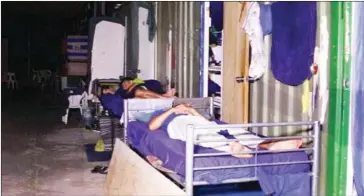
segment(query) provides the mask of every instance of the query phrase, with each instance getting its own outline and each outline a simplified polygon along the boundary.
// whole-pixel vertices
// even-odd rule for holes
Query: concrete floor
[[[30,93],[19,92],[14,94],[2,91],[2,114],[1,118],[2,170],[1,174],[2,178],[2,195],[7,196],[31,196],[35,195],[56,196],[89,196],[93,195],[98,196],[103,195],[103,187],[106,175],[97,174],[93,174],[89,171],[95,166],[101,163],[91,163],[87,162],[85,153],[83,147],[84,143],[92,143],[98,136],[92,133],[85,133],[77,119],[77,112],[72,113],[69,126],[63,125],[60,121],[62,113],[58,105],[59,101],[57,96],[50,94],[37,95]]]

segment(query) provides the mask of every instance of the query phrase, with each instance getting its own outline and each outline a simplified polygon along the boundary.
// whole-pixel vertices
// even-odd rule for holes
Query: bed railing
[[[186,163],[185,190],[188,196],[192,196],[193,192],[194,186],[200,184],[200,183],[194,181],[194,171],[225,169],[242,168],[253,167],[272,166],[294,164],[303,164],[312,163],[312,170],[311,174],[312,178],[312,196],[318,196],[319,184],[320,150],[320,124],[317,120],[313,122],[288,122],[266,123],[238,124],[231,124],[213,125],[199,126],[189,125],[187,129],[186,148]],[[302,151],[313,151],[313,159],[308,161],[294,161],[288,162],[264,163],[256,164],[250,164],[226,166],[207,167],[199,168],[194,168],[194,157],[206,157],[217,156],[232,155],[232,153],[218,153],[196,154],[194,152],[194,145],[199,143],[208,142],[219,142],[253,140],[251,139],[237,139],[215,140],[197,140],[194,133],[204,129],[215,129],[244,128],[271,127],[275,127],[277,126],[281,127],[286,126],[311,126],[313,129],[313,134],[306,136],[269,137],[264,137],[265,140],[271,140],[294,139],[313,138],[313,147],[309,148],[303,148],[292,150],[278,150],[274,151],[266,150],[255,150],[247,152],[237,153],[238,154],[253,154],[285,152]]]

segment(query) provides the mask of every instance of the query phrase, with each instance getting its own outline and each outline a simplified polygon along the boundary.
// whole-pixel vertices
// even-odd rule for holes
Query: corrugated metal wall
[[[156,79],[160,80],[165,86],[171,85],[177,89],[179,97],[197,97],[199,94],[199,77],[200,73],[199,68],[200,29],[200,9],[201,7],[200,2],[157,2],[157,40],[156,63]],[[171,42],[170,48],[169,46],[169,42]]]
[[[268,122],[291,121],[305,121],[318,119],[318,113],[316,109],[312,114],[312,119],[310,119],[309,114],[310,110],[304,109],[305,105],[311,105],[310,100],[305,100],[307,104],[303,104],[304,84],[297,86],[289,86],[282,83],[275,79],[270,69],[270,65],[269,65],[262,79],[250,85],[250,122]],[[286,135],[306,135],[311,134],[310,127],[304,126],[302,127],[284,127],[264,128],[257,130],[253,130],[263,135],[271,136]],[[325,13],[321,13],[320,7],[325,6],[325,7],[329,6],[323,2],[319,2],[317,5],[317,19],[318,29],[316,35],[316,46],[319,46],[320,42],[320,28],[319,26],[322,15],[328,15],[327,10]],[[265,36],[265,45],[266,57],[270,64],[271,37],[272,36]],[[308,88],[312,91],[312,86],[310,83]],[[311,141],[307,139],[305,142],[307,144]]]
[[[303,106],[302,102],[304,90],[304,86],[302,85],[296,87],[285,85],[276,80],[273,76],[269,65],[266,72],[266,73],[261,80],[251,84],[250,87],[250,122],[266,122],[289,121],[306,121],[310,119],[308,113],[303,113]],[[297,135],[295,134],[307,135],[311,133],[309,127],[282,127],[280,128],[272,128],[268,130],[267,128],[256,130],[258,133],[269,136],[286,135]],[[321,139],[321,159],[320,182],[321,187],[324,187],[326,183],[326,168],[327,136],[327,126],[325,126],[327,119],[327,112],[326,117],[323,127]],[[321,41],[320,36],[321,31],[320,27],[321,19],[326,16],[328,20],[330,19],[330,2],[317,2],[317,23],[318,25],[316,35],[316,46],[320,46]],[[265,50],[267,53],[268,62],[270,62],[270,57],[271,37],[267,36],[265,39]],[[316,120],[319,119],[319,110],[317,109],[312,112],[312,120]],[[320,108],[323,103],[320,99],[316,108]],[[325,195],[325,189],[323,188],[320,191],[320,195]],[[327,22],[327,30],[330,31],[330,21]],[[326,70],[319,70],[329,72],[330,66],[328,65]],[[305,143],[310,145],[310,141],[306,139]],[[329,82],[329,78],[325,79]],[[326,62],[329,63],[329,58]],[[310,86],[310,92],[312,87]]]
[[[308,113],[302,113],[302,96],[304,88],[303,85],[297,86],[289,86],[282,83],[275,79],[270,69],[270,63],[265,74],[259,81],[255,82],[250,85],[250,122],[279,122],[304,121],[308,121]],[[298,134],[307,135],[308,127],[304,126],[305,127],[280,127],[264,128],[257,130],[253,130],[263,135],[269,136],[288,135],[294,135]],[[269,64],[270,62],[270,58],[271,36],[266,36],[265,41],[265,49]]]
[[[165,86],[171,85],[176,87],[180,97],[197,97],[199,89],[199,64],[200,32],[200,19],[201,6],[199,2],[157,2],[157,38],[156,79],[161,80]],[[261,80],[255,82],[250,85],[250,122],[268,122],[291,121],[309,121],[308,111],[303,112],[302,96],[304,92],[304,85],[294,87],[283,84],[276,80],[271,73],[270,66],[268,66],[266,73]],[[265,128],[254,131],[267,136],[290,135],[306,135],[310,134],[310,127],[281,127]],[[270,57],[271,37],[266,35],[265,42],[266,52],[269,63]],[[169,37],[171,42],[171,46],[169,49]],[[306,140],[306,143],[310,141]]]

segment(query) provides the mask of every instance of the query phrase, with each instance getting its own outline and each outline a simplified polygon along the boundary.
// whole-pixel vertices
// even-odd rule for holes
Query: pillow
[[[152,119],[153,115],[154,112],[149,112],[151,113],[141,113],[135,114],[135,119],[140,122],[149,123],[150,120]]]
[[[207,119],[209,120],[213,120],[213,119],[209,112],[203,111],[199,111],[197,110],[199,113]]]

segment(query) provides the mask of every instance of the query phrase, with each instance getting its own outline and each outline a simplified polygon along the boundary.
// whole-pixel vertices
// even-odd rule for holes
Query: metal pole
[[[124,27],[125,31],[124,50],[124,76],[128,76],[128,70],[127,72],[128,68],[127,63],[128,63],[127,54],[128,38],[128,24],[127,26],[128,21],[128,17],[126,15],[125,20],[125,29]]]
[[[210,129],[223,127],[226,128],[248,128],[257,127],[255,128],[262,127],[269,127],[282,126],[280,127],[287,126],[314,126],[315,124],[315,122],[309,121],[305,122],[283,122],[265,123],[258,123],[240,124],[233,124],[215,125],[197,125],[196,124],[195,129]]]
[[[124,136],[123,140],[126,145],[128,141],[127,140],[127,135],[128,119],[129,121],[128,116],[128,100],[124,100],[124,123],[123,121],[124,125]]]
[[[188,196],[193,196],[193,177],[194,169],[193,171],[194,159],[194,129],[193,125],[188,125],[187,129],[186,148],[186,158],[185,171],[186,175],[185,180],[185,189]]]
[[[203,14],[204,26],[200,28],[203,29],[203,49],[204,47],[203,56],[203,68],[202,72],[203,76],[203,97],[207,97],[208,95],[208,79],[209,71],[208,73],[209,63],[209,29],[211,25],[210,16],[209,17],[210,2],[205,1],[204,4],[204,16]],[[221,74],[222,76],[222,71]]]
[[[183,2],[176,2],[178,6],[177,5],[178,19],[177,17],[178,23],[177,31],[178,35],[178,50],[176,51],[178,60],[178,65],[177,63],[178,71],[177,69],[178,77],[178,91],[179,97],[183,97],[185,96],[183,93],[183,77],[182,79],[183,73],[183,68],[182,70],[183,63],[182,59],[183,51],[183,47],[182,49],[183,43]]]
[[[209,110],[210,110],[210,114],[213,120],[214,118],[215,120],[214,109],[214,98],[212,97],[209,98],[210,103]]]
[[[189,29],[188,33],[189,47],[189,66],[189,96],[191,99],[194,95],[194,73],[199,70],[197,69],[193,69],[197,66],[194,63],[195,56],[194,43],[195,36],[194,25],[194,10],[193,10],[195,3],[194,1],[190,1],[192,2],[188,2],[189,6],[189,11],[188,9],[189,18],[188,16],[189,21],[188,22],[189,26],[188,29]]]
[[[30,49],[31,45],[31,38],[30,31],[28,31],[28,41],[27,45],[28,53],[27,51],[28,55],[28,59],[27,63],[28,67],[28,77],[31,77],[30,73],[31,71],[31,53],[30,55],[31,47]]]
[[[101,15],[104,16],[105,16],[106,8],[105,3],[107,2],[103,1],[101,3]]]
[[[93,16],[96,17],[97,15],[97,3],[98,2],[94,1],[93,12]]]
[[[187,59],[187,44],[188,44],[187,40],[189,36],[188,35],[188,2],[182,2],[183,10],[183,29],[182,27],[183,33],[183,65],[182,63],[183,69],[183,95],[184,97],[188,97],[187,88],[187,82],[193,82],[191,81],[187,81],[187,76],[190,70],[188,70]]]
[[[319,181],[320,163],[320,135],[321,137],[320,128],[320,123],[319,121],[315,121],[314,124],[314,150],[313,161],[312,178],[312,196],[318,196],[319,194]]]

